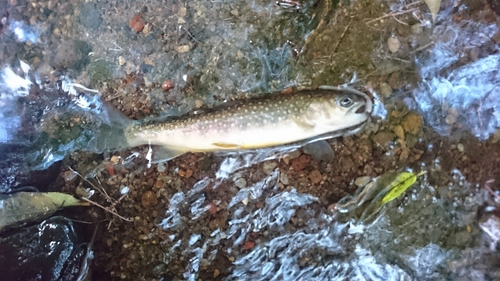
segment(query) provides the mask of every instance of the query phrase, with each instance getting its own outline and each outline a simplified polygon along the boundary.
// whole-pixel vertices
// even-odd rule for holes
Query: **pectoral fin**
[[[189,151],[174,149],[168,147],[160,146],[153,146],[152,149],[151,163],[155,164],[156,163],[166,162],[167,161],[177,157]]]
[[[326,140],[320,140],[308,144],[304,146],[302,150],[307,154],[312,155],[316,160],[330,161],[332,160],[334,156],[334,152],[331,147],[327,142]]]
[[[302,120],[298,118],[294,117],[290,118],[300,127],[304,129],[311,129],[315,127],[314,124],[311,123],[306,121],[307,120]]]

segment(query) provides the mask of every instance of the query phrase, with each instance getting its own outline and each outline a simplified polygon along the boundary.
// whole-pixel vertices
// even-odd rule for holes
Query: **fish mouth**
[[[370,97],[366,94],[362,92],[352,89],[347,89],[348,91],[360,96],[364,98],[365,102],[353,108],[354,113],[359,114],[364,114],[371,115],[371,114],[373,110],[373,103]]]

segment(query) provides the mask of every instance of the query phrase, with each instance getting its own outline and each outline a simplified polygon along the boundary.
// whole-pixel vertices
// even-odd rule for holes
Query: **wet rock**
[[[412,33],[416,35],[417,34],[418,34],[422,33],[423,29],[420,23],[419,23],[412,25],[411,28]]]
[[[137,33],[142,31],[144,29],[145,23],[144,18],[139,14],[135,14],[129,22],[129,26],[133,31],[137,32]]]
[[[370,182],[371,178],[370,176],[362,176],[364,177],[359,177],[355,179],[354,184],[359,187],[364,186]]]
[[[387,42],[388,47],[391,53],[394,53],[398,51],[401,46],[401,43],[397,37],[390,37]]]
[[[280,182],[284,184],[284,185],[288,185],[289,183],[288,175],[285,173],[280,173],[280,179],[279,177]]]
[[[292,161],[292,168],[297,172],[302,171],[309,163],[311,159],[311,156],[305,154],[293,160]]]
[[[403,140],[405,139],[405,135],[403,127],[400,125],[396,125],[393,129],[393,131],[396,135],[398,138]]]
[[[80,71],[84,68],[89,64],[90,60],[89,54],[92,50],[91,46],[86,42],[79,40],[63,41],[55,55],[53,64],[56,68],[63,69],[74,69]]]
[[[245,188],[247,183],[245,179],[243,178],[238,178],[234,183],[236,187],[238,187],[240,189]]]
[[[212,158],[210,157],[205,157],[201,159],[198,164],[198,169],[202,171],[208,171],[210,168],[212,164]]]
[[[409,113],[409,114],[405,116],[401,123],[402,126],[405,131],[406,132],[415,135],[421,130],[422,126],[422,117],[419,115],[415,113]]]
[[[381,146],[386,147],[394,140],[395,136],[395,134],[390,132],[385,132],[383,131],[378,133],[373,137],[373,141]]]
[[[144,208],[148,208],[156,205],[157,204],[157,200],[156,195],[154,192],[148,190],[143,193],[141,197],[141,204]]]
[[[322,179],[322,174],[317,170],[312,171],[309,175],[309,178],[313,184],[318,184]]]
[[[266,175],[270,175],[273,171],[278,165],[278,163],[274,161],[267,161],[266,163],[265,161],[262,167],[263,170]]]
[[[500,239],[500,218],[492,214],[487,214],[482,217],[479,223],[479,227],[493,240],[494,244],[497,244]]]
[[[185,53],[189,51],[190,50],[190,46],[188,45],[182,45],[177,47],[177,52],[180,53]]]
[[[97,30],[101,24],[103,19],[102,20],[102,15],[99,9],[97,8],[95,3],[88,2],[88,3],[83,4],[80,10],[80,15],[79,19],[81,24],[88,28],[95,30]]]
[[[94,84],[106,81],[110,79],[112,74],[112,66],[107,61],[101,60],[94,60],[96,61],[91,61],[88,66],[88,74],[90,77],[91,83]]]
[[[381,82],[379,86],[380,90],[380,94],[385,98],[389,98],[392,95],[393,91],[391,87],[388,83],[384,82]]]

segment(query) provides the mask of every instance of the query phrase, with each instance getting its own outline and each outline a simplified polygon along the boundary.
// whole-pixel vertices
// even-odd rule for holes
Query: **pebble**
[[[398,138],[403,140],[405,139],[405,135],[403,127],[400,125],[396,125],[393,129],[393,131],[396,135]]]
[[[288,185],[289,183],[288,175],[285,173],[280,173],[280,182],[284,184],[284,185]]]
[[[457,120],[458,112],[455,110],[452,109],[448,110],[448,113],[445,118],[445,122],[449,125],[455,124]]]
[[[277,167],[278,163],[274,161],[266,161],[268,162],[264,162],[262,169],[266,175],[270,175],[276,167]]]
[[[165,172],[166,168],[164,163],[159,163],[157,166],[157,171],[161,173]]]
[[[292,160],[292,168],[297,172],[301,171],[307,166],[311,159],[311,156],[307,155],[304,154],[297,158]]]
[[[386,147],[394,140],[395,134],[388,132],[383,132],[383,131],[378,133],[373,137],[373,141],[381,146]]]
[[[460,144],[457,144],[457,150],[460,152],[464,152],[464,145],[462,143],[458,143]]]
[[[365,186],[370,182],[371,178],[370,176],[361,176],[363,177],[359,177],[355,179],[354,184],[359,187]]]
[[[156,196],[154,192],[148,190],[143,193],[141,199],[141,205],[145,208],[147,208],[153,206],[157,204],[157,200]]]
[[[309,175],[309,178],[313,184],[319,184],[322,179],[322,174],[317,170],[312,171]]]
[[[396,53],[399,49],[401,47],[401,43],[397,37],[390,37],[387,42],[388,46],[389,49],[391,53]]]
[[[185,53],[189,51],[190,50],[190,46],[188,45],[182,45],[177,47],[177,52],[180,53]]]
[[[123,56],[119,56],[118,59],[118,64],[121,66],[123,66],[126,62],[125,58]]]
[[[415,24],[411,26],[411,30],[413,34],[418,34],[422,33],[423,30],[421,25],[422,24],[419,23]]]
[[[240,189],[245,188],[247,183],[245,179],[243,178],[238,178],[234,183],[236,187],[238,187]]]
[[[415,135],[421,130],[422,126],[422,117],[419,115],[415,113],[409,113],[401,122],[401,124],[405,132]]]
[[[163,90],[164,91],[168,91],[174,88],[175,85],[173,81],[168,79],[164,81],[161,86]]]
[[[298,150],[293,150],[295,151],[291,151],[288,155],[288,158],[293,160],[294,159],[298,158],[301,154],[302,153]]]
[[[380,89],[380,93],[384,98],[388,98],[392,95],[393,91],[391,87],[388,83],[384,82],[383,82],[379,84]]]
[[[136,32],[140,32],[144,29],[145,23],[144,19],[143,18],[140,14],[135,14],[129,22],[129,24],[130,28]]]

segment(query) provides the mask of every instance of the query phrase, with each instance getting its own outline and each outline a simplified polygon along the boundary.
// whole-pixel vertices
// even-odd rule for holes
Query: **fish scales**
[[[136,124],[127,128],[125,133],[130,146],[136,146],[146,144],[160,145],[175,150],[185,152],[249,149],[281,145],[315,137],[327,133],[355,127],[365,122],[370,117],[372,107],[370,99],[361,92],[352,92],[325,90],[305,91],[287,95],[276,95],[236,102],[232,105],[214,109],[214,111],[203,114],[181,117],[161,123],[157,122],[146,124]]]

